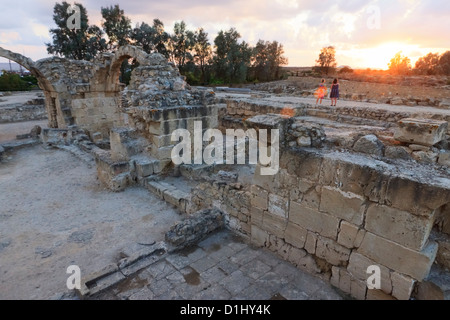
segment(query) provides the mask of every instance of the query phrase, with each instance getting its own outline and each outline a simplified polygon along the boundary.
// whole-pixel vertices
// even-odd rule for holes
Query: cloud
[[[450,0],[346,0],[328,1],[306,0],[232,0],[228,1],[196,0],[187,1],[177,0],[150,0],[146,1],[136,0],[119,1],[103,0],[78,0],[69,3],[78,2],[87,8],[90,23],[100,25],[101,21],[101,7],[106,7],[118,3],[134,24],[144,21],[151,24],[154,18],[162,20],[168,32],[172,32],[173,26],[176,21],[184,20],[190,29],[203,27],[209,34],[211,44],[219,31],[234,27],[242,34],[242,39],[253,45],[260,39],[271,41],[276,40],[283,44],[291,65],[313,65],[321,46],[336,45],[338,55],[343,60],[338,64],[352,64],[352,52],[359,52],[388,43],[416,46],[417,50],[410,52],[415,55],[421,52],[450,49],[450,20],[447,15],[450,10]],[[0,14],[0,42],[3,46],[28,48],[33,59],[47,57],[44,42],[49,41],[48,29],[55,27],[52,18],[55,0],[22,0],[12,5],[4,5]],[[373,12],[366,11],[371,6],[380,9],[380,29],[368,29],[368,20],[373,18]]]

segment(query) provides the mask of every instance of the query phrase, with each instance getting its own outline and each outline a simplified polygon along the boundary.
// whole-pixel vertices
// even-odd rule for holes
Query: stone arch
[[[19,64],[25,68],[30,71],[31,74],[37,78],[39,86],[44,92],[44,96],[48,117],[49,127],[54,128],[58,128],[58,123],[56,113],[56,108],[54,99],[52,93],[56,91],[51,83],[42,73],[35,65],[35,62],[31,59],[22,55],[0,47],[0,57],[3,57],[13,61]]]
[[[126,59],[134,58],[138,62],[141,67],[149,66],[153,64],[159,64],[168,63],[164,56],[158,53],[154,53],[148,54],[140,47],[128,45],[128,46],[119,47],[112,58],[111,62],[106,79],[107,79],[107,87],[108,91],[120,91],[119,84],[120,69],[122,62]]]

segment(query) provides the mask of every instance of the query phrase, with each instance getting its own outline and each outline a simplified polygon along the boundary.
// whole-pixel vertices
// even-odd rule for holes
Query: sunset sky
[[[450,49],[450,0],[341,0],[333,1],[321,0],[245,0],[218,1],[210,0],[166,0],[162,1],[150,0],[145,1],[129,0],[125,1],[111,0],[79,0],[87,9],[90,23],[101,24],[100,8],[118,3],[132,21],[132,25],[144,21],[151,24],[154,18],[158,18],[164,22],[167,31],[171,33],[175,21],[184,20],[192,31],[202,27],[208,32],[211,44],[219,31],[234,27],[242,34],[242,39],[253,45],[260,39],[271,41],[276,40],[282,43],[290,66],[313,66],[322,47],[332,45],[336,47],[338,65],[367,68],[387,68],[387,64],[397,51],[401,51],[411,59],[413,64],[419,57],[431,52],[442,53]],[[48,57],[44,43],[50,41],[49,29],[54,27],[52,17],[55,0],[17,0],[12,4],[3,4],[0,13],[0,46],[25,55],[35,60]],[[0,58],[0,62],[8,61]]]

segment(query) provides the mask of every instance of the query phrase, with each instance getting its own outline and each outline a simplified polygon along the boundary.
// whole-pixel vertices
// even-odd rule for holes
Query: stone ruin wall
[[[169,137],[174,129],[183,128],[193,131],[193,121],[202,121],[203,129],[219,127],[223,130],[230,127],[244,128],[253,121],[254,127],[264,123],[264,117],[256,120],[258,114],[271,113],[277,128],[282,128],[283,135],[280,170],[275,176],[260,176],[260,166],[256,166],[251,183],[212,181],[199,181],[190,194],[182,194],[168,186],[163,189],[155,189],[165,200],[181,207],[183,212],[192,213],[201,209],[216,208],[224,212],[228,227],[248,236],[255,245],[268,248],[295,265],[328,280],[336,287],[358,299],[409,299],[416,285],[426,279],[434,262],[438,261],[442,267],[450,269],[449,243],[431,237],[433,225],[443,234],[450,234],[450,186],[448,178],[433,177],[434,170],[425,171],[425,177],[412,173],[414,165],[404,167],[374,159],[365,155],[321,149],[323,137],[321,128],[299,126],[293,117],[305,115],[308,107],[282,108],[268,104],[215,104],[214,94],[208,91],[190,90],[176,68],[159,55],[147,55],[132,47],[113,55],[103,55],[102,59],[94,62],[76,62],[58,58],[44,59],[33,65],[39,72],[52,127],[64,128],[76,125],[93,133],[98,132],[110,139],[111,150],[104,150],[94,146],[89,141],[85,146],[95,154],[99,178],[113,190],[119,190],[136,183],[150,187],[164,184],[157,182],[163,170],[171,169],[170,152],[174,144]],[[130,86],[122,94],[117,71],[123,58],[134,57],[141,63],[133,72]],[[367,268],[370,264],[381,266],[381,290],[366,290]],[[292,138],[296,131],[295,139],[306,133],[310,134],[310,146],[305,148]],[[371,119],[396,122],[401,115],[380,115],[374,114]],[[357,112],[370,112],[362,109]]]
[[[226,213],[228,226],[250,237],[255,245],[268,248],[295,265],[330,281],[333,285],[357,299],[409,299],[418,283],[426,279],[436,258],[444,268],[450,269],[450,262],[448,254],[449,243],[437,241],[430,237],[433,226],[438,224],[442,233],[450,235],[450,188],[449,179],[435,180],[431,176],[413,177],[408,172],[413,166],[399,171],[395,166],[360,155],[352,155],[309,148],[303,149],[297,146],[283,149],[280,170],[276,176],[265,176],[258,174],[261,167],[257,166],[251,185],[212,181],[200,183],[192,193],[192,203],[198,208],[216,207]],[[367,268],[372,265],[380,266],[382,275],[381,290],[367,290]]]

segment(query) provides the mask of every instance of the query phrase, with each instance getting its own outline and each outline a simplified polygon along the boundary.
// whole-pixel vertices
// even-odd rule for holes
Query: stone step
[[[171,181],[169,177],[162,180],[158,181],[153,177],[149,177],[142,181],[143,186],[163,200],[173,205],[179,209],[183,213],[189,213],[190,207],[190,198],[191,200],[190,192],[191,188],[190,184],[187,180],[178,178],[175,180]],[[177,181],[175,185],[174,181]]]
[[[157,159],[150,156],[144,155],[136,155],[129,158],[134,161],[136,168],[136,172],[138,179],[146,178],[152,175],[160,173],[162,170],[161,166],[161,162]]]
[[[383,127],[390,127],[393,125],[387,122],[373,119],[362,118],[354,116],[342,115],[338,113],[334,110],[330,108],[321,109],[317,109],[313,108],[314,109],[307,109],[306,114],[308,116],[320,118],[329,119],[334,121],[338,121],[340,123],[344,123],[360,125],[365,125]]]

